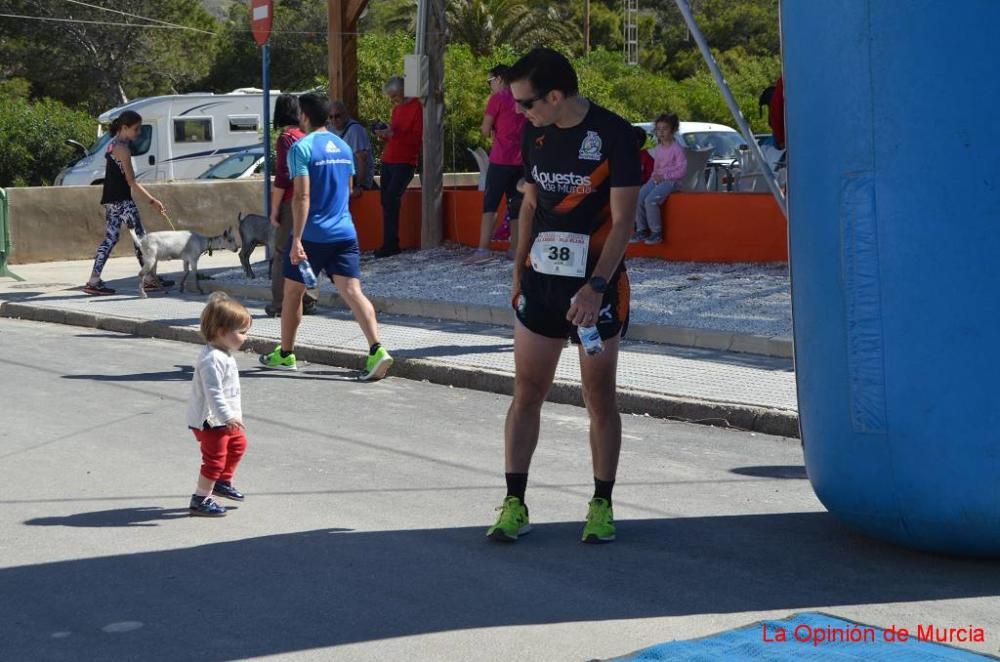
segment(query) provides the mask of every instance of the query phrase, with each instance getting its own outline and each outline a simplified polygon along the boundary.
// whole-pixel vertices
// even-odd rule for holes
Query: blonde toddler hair
[[[200,333],[207,342],[211,342],[221,334],[226,332],[248,328],[252,322],[252,317],[244,306],[223,292],[218,291],[211,294],[200,318]]]

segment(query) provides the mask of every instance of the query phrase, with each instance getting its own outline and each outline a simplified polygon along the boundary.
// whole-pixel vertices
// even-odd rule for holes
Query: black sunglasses
[[[515,99],[515,101],[519,106],[525,110],[531,110],[535,103],[544,100],[544,98],[550,91],[546,91],[532,98],[526,99]]]
[[[343,117],[342,113],[334,113],[329,116],[332,119],[339,119]]]

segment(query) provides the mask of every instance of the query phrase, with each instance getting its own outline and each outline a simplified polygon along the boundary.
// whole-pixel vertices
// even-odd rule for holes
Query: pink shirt
[[[499,165],[510,165],[517,166],[522,165],[521,144],[525,124],[527,120],[525,116],[516,112],[514,97],[508,88],[491,95],[484,114],[494,117],[494,139],[492,148],[490,152],[490,162]]]
[[[654,160],[653,178],[660,177],[667,180],[678,181],[684,178],[687,167],[686,155],[682,147],[675,141],[667,145],[660,144],[651,150]]]

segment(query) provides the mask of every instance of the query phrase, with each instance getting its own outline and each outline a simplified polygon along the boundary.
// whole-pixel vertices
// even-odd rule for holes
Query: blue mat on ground
[[[918,639],[917,624],[898,624],[894,631],[862,624],[821,613],[804,612],[779,620],[768,620],[701,638],[667,642],[617,658],[612,662],[652,662],[657,661],[688,662],[704,662],[750,660],[766,660],[778,662],[808,660],[904,660],[915,662],[977,662],[1000,659],[964,650],[948,645]],[[909,636],[907,641],[899,641],[897,630],[907,628]]]

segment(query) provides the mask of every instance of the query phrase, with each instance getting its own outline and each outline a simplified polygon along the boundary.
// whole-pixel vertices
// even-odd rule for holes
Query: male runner
[[[299,264],[307,259],[315,275],[325,271],[351,310],[370,346],[362,381],[382,379],[394,361],[379,341],[375,310],[360,288],[360,254],[356,231],[348,206],[355,161],[349,146],[325,128],[330,112],[330,102],[324,97],[310,93],[299,96],[300,126],[307,135],[296,142],[289,150],[288,159],[289,172],[294,184],[293,223],[290,245],[284,261],[284,295],[281,316],[281,343],[272,353],[260,356],[260,362],[267,368],[295,370],[297,365],[293,350],[298,328],[302,319],[302,300],[306,287]]]
[[[629,316],[629,283],[622,260],[632,229],[641,176],[639,152],[630,123],[579,95],[577,74],[563,54],[537,47],[514,64],[508,76],[515,102],[529,121],[522,143],[526,187],[518,221],[520,230],[513,276],[513,299],[517,320],[514,339],[515,388],[505,427],[505,457],[507,492],[497,521],[486,534],[495,541],[513,541],[531,529],[524,499],[530,462],[538,440],[541,408],[549,390],[566,338],[578,343],[577,326],[596,326],[603,341],[603,351],[593,356],[579,351],[583,393],[590,419],[590,442],[595,486],[582,536],[583,543],[601,543],[615,540],[612,497],[621,443],[621,422],[617,406],[616,379],[619,339],[627,328]]]

